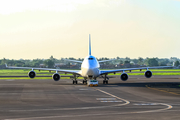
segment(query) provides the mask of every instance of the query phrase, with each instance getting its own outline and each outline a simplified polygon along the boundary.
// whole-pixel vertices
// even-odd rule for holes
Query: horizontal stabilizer
[[[82,63],[82,61],[72,60],[67,59],[63,59],[63,60],[72,62],[81,63]]]
[[[117,59],[110,59],[112,60],[107,60],[99,61],[99,63],[111,61],[115,60]]]

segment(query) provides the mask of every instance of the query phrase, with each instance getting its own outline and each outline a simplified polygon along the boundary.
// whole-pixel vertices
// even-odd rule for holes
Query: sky
[[[92,55],[98,58],[105,57],[114,58],[118,56],[122,58],[128,57],[132,58],[145,57],[153,58],[151,57],[165,58],[176,57],[180,58],[180,0],[0,0],[0,59],[6,58],[9,59],[31,59],[42,58],[46,59],[52,56],[58,59],[64,57],[85,58],[88,54],[88,35],[91,34],[92,51]]]

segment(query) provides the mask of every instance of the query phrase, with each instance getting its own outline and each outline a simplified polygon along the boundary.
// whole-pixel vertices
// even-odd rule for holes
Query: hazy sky
[[[49,58],[52,54],[55,58],[68,57],[83,58],[88,55],[88,34],[91,34],[92,50],[92,55],[98,57],[128,57],[133,58],[144,57],[142,58],[151,57],[167,58],[172,57],[180,57],[180,0],[0,0],[0,58],[18,59],[22,58],[24,59]]]

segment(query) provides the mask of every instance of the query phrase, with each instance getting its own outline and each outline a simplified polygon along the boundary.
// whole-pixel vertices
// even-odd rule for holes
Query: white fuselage
[[[95,78],[99,76],[100,72],[99,71],[99,67],[100,67],[99,63],[95,57],[91,55],[90,55],[86,57],[82,63],[81,68],[81,69],[80,73],[82,77],[91,78]]]

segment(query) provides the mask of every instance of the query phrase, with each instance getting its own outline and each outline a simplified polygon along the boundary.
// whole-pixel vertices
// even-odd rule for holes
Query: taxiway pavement
[[[99,79],[99,87],[88,87],[82,84],[81,79],[77,85],[73,85],[71,80],[61,80],[57,82],[51,80],[17,80],[11,79],[5,80],[0,80],[0,119],[23,120],[66,120],[72,119],[75,120],[90,120],[95,119],[102,120],[120,120],[118,119],[125,120],[153,120],[162,119],[167,120],[180,119],[180,94],[178,93],[179,89],[180,81],[180,76],[153,76],[152,78],[148,79],[143,76],[130,76],[126,82],[122,81],[118,78],[112,78],[109,80],[109,84],[102,84],[102,79]],[[168,88],[163,91],[161,89]]]

